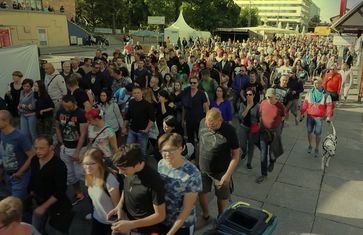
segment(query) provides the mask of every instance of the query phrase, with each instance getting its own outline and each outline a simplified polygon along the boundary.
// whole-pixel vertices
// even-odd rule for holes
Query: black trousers
[[[111,235],[112,231],[111,229],[111,225],[109,224],[104,224],[99,222],[95,219],[93,217],[92,222],[92,230],[91,235]]]

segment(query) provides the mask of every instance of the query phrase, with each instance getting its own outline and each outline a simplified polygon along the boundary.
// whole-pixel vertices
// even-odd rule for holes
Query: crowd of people
[[[353,62],[351,49],[345,50],[343,61],[338,61],[338,51],[330,38],[276,37],[270,40],[221,41],[216,38],[188,40],[180,47],[170,44],[165,47],[152,47],[146,54],[138,41],[134,46],[127,42],[122,50],[116,49],[112,57],[98,49],[94,58],[86,58],[81,62],[79,56],[63,62],[61,71],[57,71],[51,63],[42,64],[42,79],[23,78],[22,70],[13,72],[9,90],[1,101],[0,122],[0,170],[10,197],[0,202],[0,234],[15,234],[20,229],[24,229],[24,234],[67,234],[74,213],[71,208],[89,196],[93,212],[85,217],[92,220],[92,234],[191,234],[213,221],[208,206],[208,193],[214,190],[217,199],[218,215],[222,214],[233,191],[233,173],[239,167],[253,168],[252,162],[256,145],[260,152],[260,164],[261,174],[255,181],[259,184],[267,180],[268,172],[273,171],[275,160],[284,153],[281,135],[292,125],[297,125],[306,116],[308,142],[307,152],[319,157],[319,144],[324,120],[330,121],[337,101],[341,98],[345,101],[353,81],[350,69]],[[302,95],[306,84],[313,85],[303,99]],[[195,206],[198,199],[201,207],[201,215],[197,216]],[[68,197],[67,189],[74,193],[73,199]],[[87,187],[87,194],[83,189],[82,185]]]

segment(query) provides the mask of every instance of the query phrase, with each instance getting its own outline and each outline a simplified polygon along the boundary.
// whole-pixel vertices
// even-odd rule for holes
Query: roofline
[[[349,18],[352,15],[359,11],[362,6],[363,8],[363,1],[362,1],[359,3],[353,8],[345,14],[334,23],[332,24],[330,28],[335,29],[333,30],[340,31],[336,28],[338,27],[342,24],[346,22]]]

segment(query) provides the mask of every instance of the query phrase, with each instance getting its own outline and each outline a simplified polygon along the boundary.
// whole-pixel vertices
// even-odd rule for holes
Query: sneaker
[[[312,146],[310,144],[308,147],[307,153],[310,154],[312,150]]]
[[[268,177],[263,175],[261,176],[260,176],[257,178],[255,182],[258,184],[260,184]]]
[[[268,171],[271,172],[272,172],[274,168],[274,163],[276,162],[271,161],[268,167]]]
[[[72,206],[74,206],[78,204],[80,202],[85,199],[85,194],[84,196],[83,192],[78,192],[80,193],[76,193],[74,196],[74,199],[72,203]]]
[[[252,168],[251,164],[247,164],[247,169],[252,169]]]
[[[198,216],[197,222],[195,228],[195,230],[199,230],[209,225],[212,221],[211,217],[209,215],[206,219],[204,216],[200,216],[199,218]]]
[[[92,214],[90,213],[88,213],[85,217],[84,219],[87,220],[92,220]]]
[[[317,149],[315,149],[314,156],[315,158],[319,157],[319,150]]]

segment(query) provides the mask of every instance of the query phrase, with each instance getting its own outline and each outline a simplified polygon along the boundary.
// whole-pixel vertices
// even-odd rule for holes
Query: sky
[[[320,18],[323,23],[325,21],[330,23],[330,17],[338,15],[340,10],[340,0],[313,0],[314,3],[319,7],[320,7]],[[351,9],[360,2],[363,1],[363,0],[346,0],[347,2],[347,8]]]

